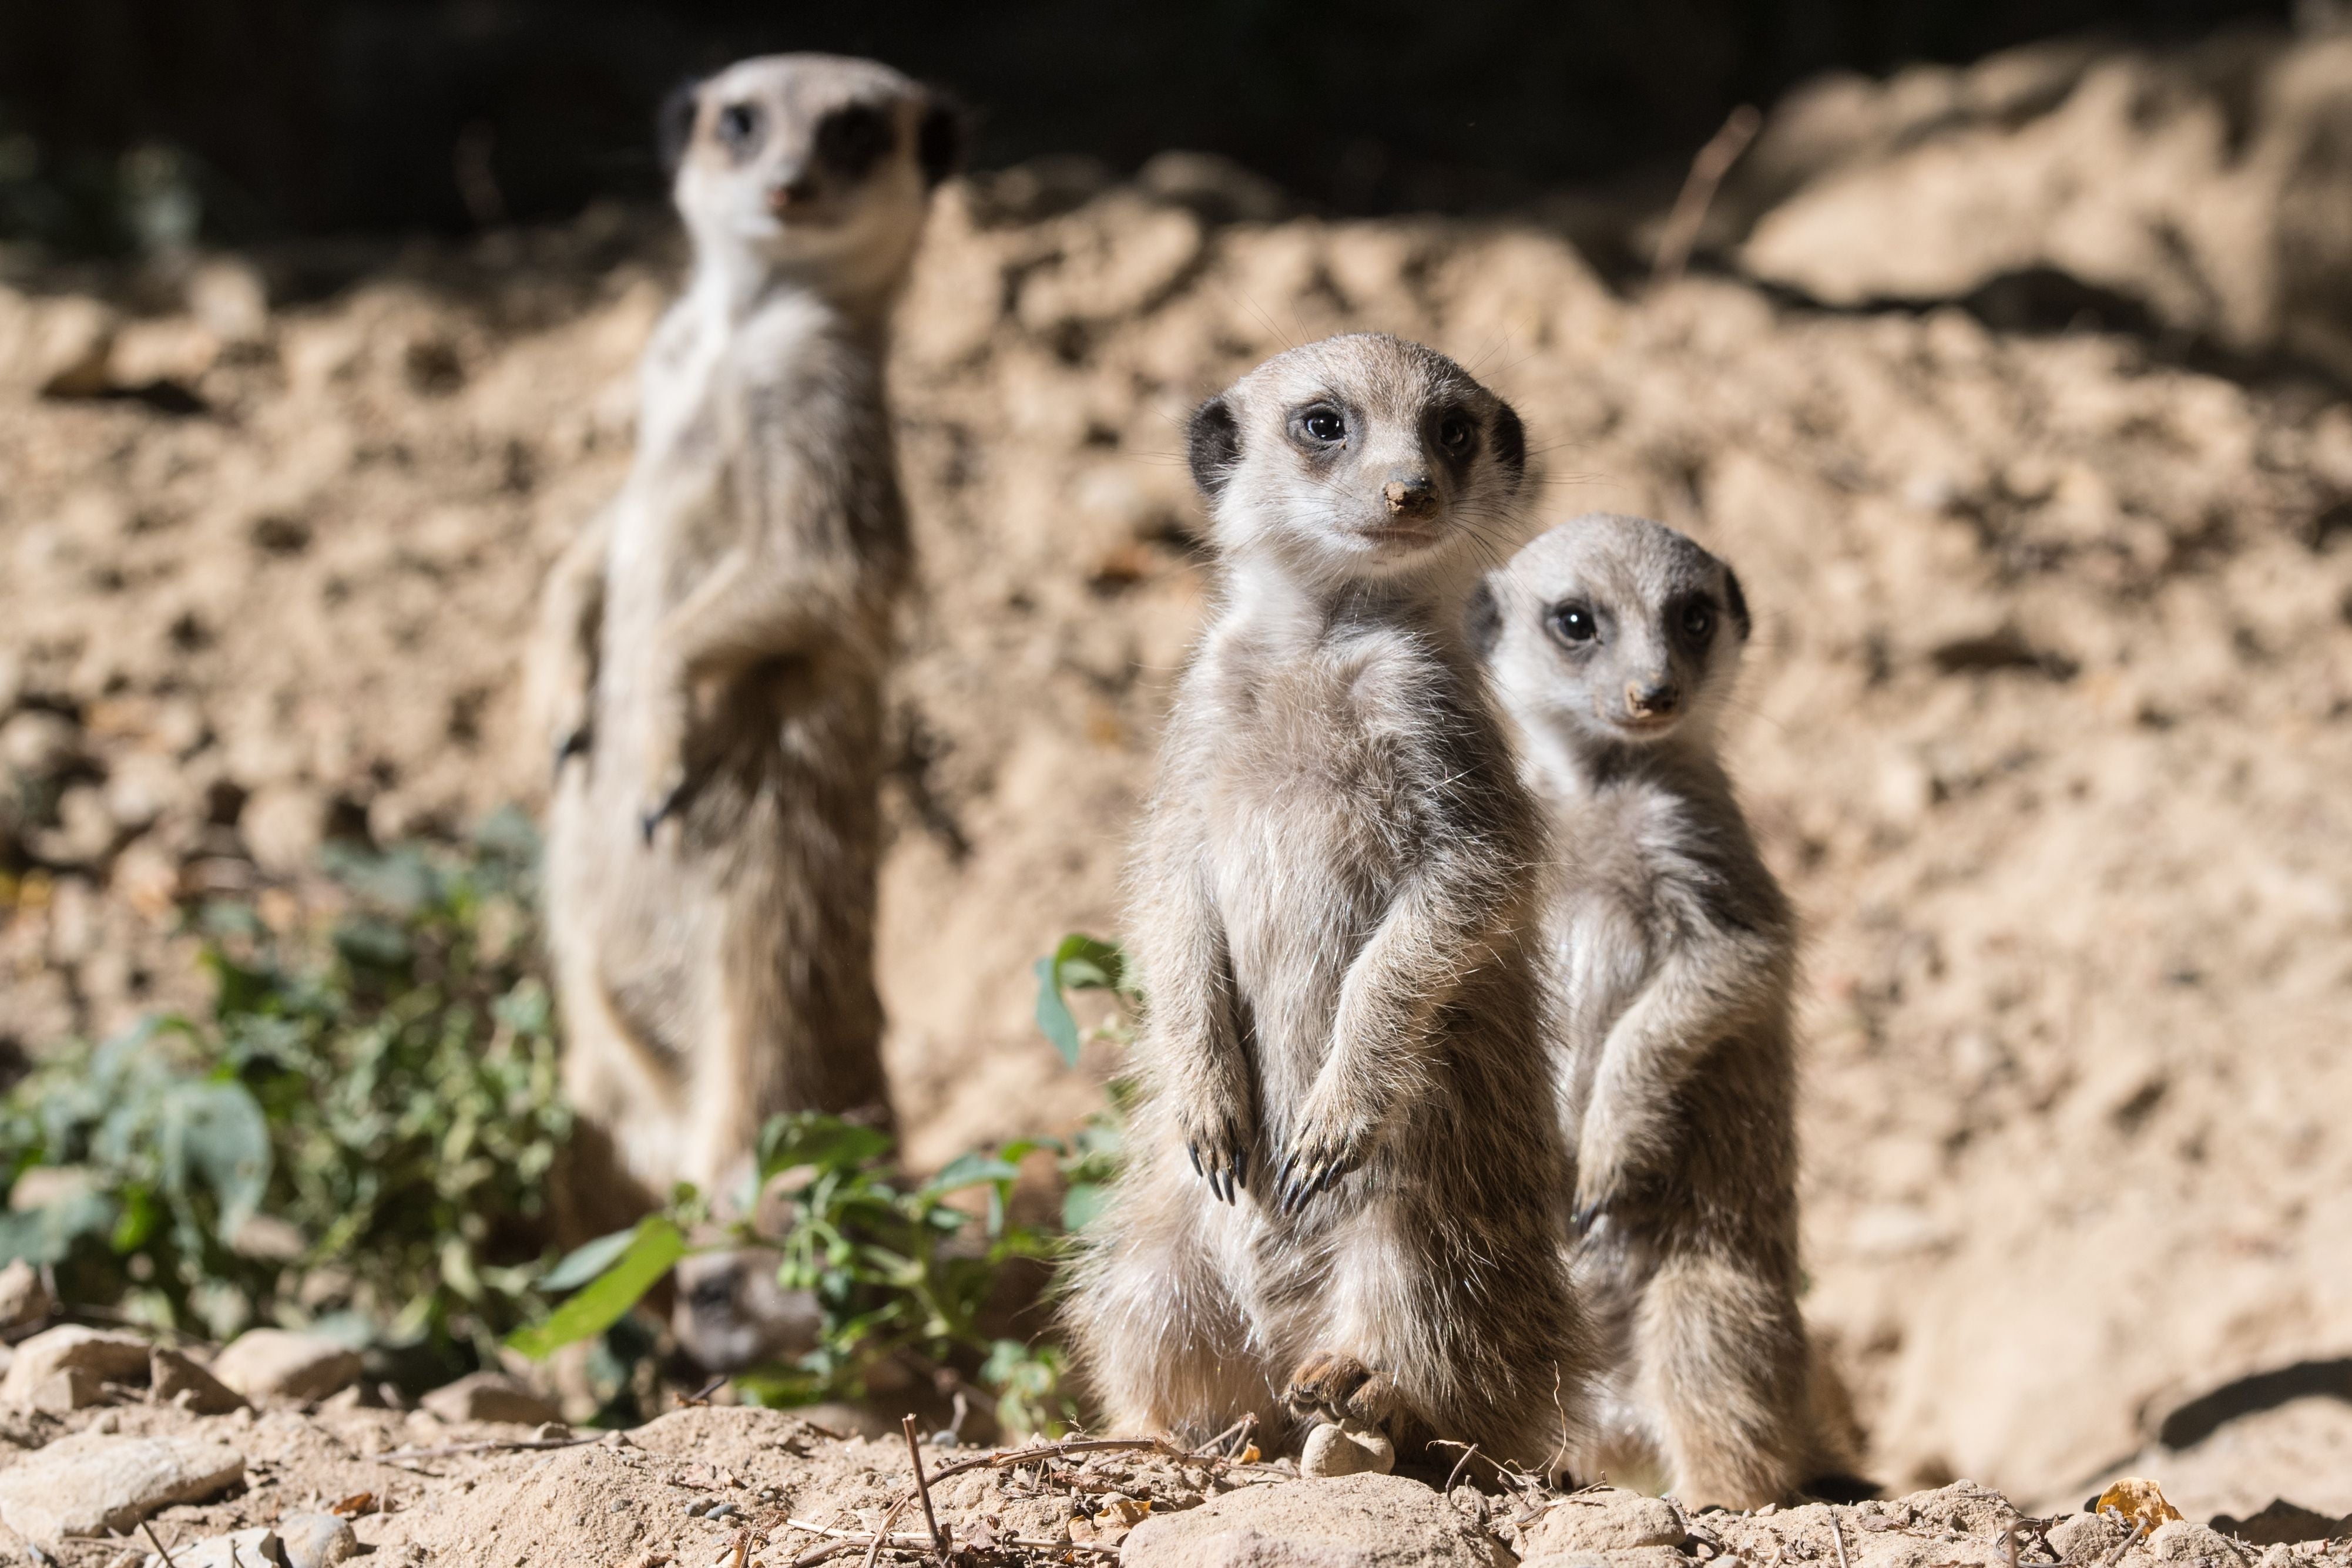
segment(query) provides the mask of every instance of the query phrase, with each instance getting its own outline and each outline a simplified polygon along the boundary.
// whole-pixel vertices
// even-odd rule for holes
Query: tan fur
[[[1758,853],[1716,749],[1716,720],[1734,684],[1749,622],[1730,570],[1684,536],[1642,519],[1593,515],[1559,527],[1530,544],[1491,583],[1471,619],[1517,732],[1528,782],[1552,817],[1555,855],[1547,919],[1556,988],[1563,1119],[1575,1162],[1573,1271],[1603,1331],[1610,1380],[1599,1443],[1579,1459],[1616,1477],[1657,1476],[1688,1506],[1751,1507],[1780,1500],[1840,1458],[1822,1452],[1808,1408],[1807,1347],[1799,1309],[1790,1003],[1798,941],[1790,906]]]
[[[1523,450],[1516,415],[1449,360],[1391,338],[1357,335],[1298,348],[1262,366],[1194,415],[1192,465],[1211,503],[1223,574],[1219,603],[1179,689],[1140,854],[1130,938],[1150,1003],[1138,1051],[1147,1092],[1131,1124],[1129,1164],[1079,1270],[1068,1313],[1078,1355],[1114,1428],[1205,1437],[1248,1413],[1278,1434],[1286,1413],[1371,1419],[1412,1458],[1430,1438],[1478,1443],[1493,1458],[1545,1468],[1581,1427],[1588,1355],[1557,1242],[1564,1171],[1531,952],[1539,830],[1459,625],[1475,575],[1515,544]],[[1319,410],[1345,434],[1326,442],[1303,423]]]
[[[907,78],[871,62],[792,55],[745,61],[698,85],[688,102],[674,193],[696,247],[692,281],[659,326],[642,364],[638,453],[624,490],[556,567],[546,590],[537,680],[553,725],[558,772],[548,847],[549,923],[566,1030],[565,1088],[613,1153],[629,1207],[689,1180],[726,1198],[740,1187],[759,1127],[773,1113],[807,1107],[887,1119],[871,954],[885,738],[882,686],[911,556],[883,380],[888,311],[904,285],[927,206],[936,107]]]

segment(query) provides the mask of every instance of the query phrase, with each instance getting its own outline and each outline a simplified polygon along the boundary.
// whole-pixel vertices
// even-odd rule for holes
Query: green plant
[[[999,1421],[1009,1432],[1062,1432],[1074,1413],[1061,1387],[1065,1359],[1060,1347],[993,1336],[985,1313],[1005,1268],[1019,1260],[1057,1260],[1065,1251],[1062,1234],[1012,1218],[1012,1197],[1022,1161],[1039,1152],[1053,1155],[1065,1183],[1064,1229],[1078,1230],[1097,1208],[1118,1156],[1118,1098],[1112,1113],[1096,1117],[1069,1142],[1026,1138],[956,1159],[926,1182],[908,1183],[890,1167],[887,1134],[812,1112],[772,1120],[761,1134],[754,1189],[737,1208],[751,1213],[761,1193],[782,1201],[787,1220],[772,1233],[746,1219],[713,1226],[702,1195],[684,1189],[665,1211],[576,1250],[541,1282],[550,1290],[579,1287],[547,1320],[516,1332],[508,1343],[536,1359],[614,1327],[703,1237],[702,1248],[763,1247],[781,1253],[780,1283],[810,1293],[821,1314],[817,1343],[797,1360],[736,1377],[738,1390],[776,1406],[865,1397],[871,1374],[886,1361],[952,1370],[994,1396]],[[1127,986],[1118,947],[1075,936],[1037,964],[1039,1023],[1066,1060],[1075,1062],[1081,1038],[1063,991],[1094,988],[1112,992],[1122,1010],[1096,1033],[1120,1040],[1139,998]],[[981,1213],[948,1201],[963,1194],[981,1197]]]
[[[0,1218],[0,1253],[49,1265],[67,1306],[225,1338],[254,1320],[319,1328],[415,1357],[420,1377],[461,1369],[493,1354],[500,1336],[543,1311],[539,1218],[545,1177],[572,1126],[557,1091],[555,1041],[530,915],[535,841],[520,813],[500,813],[461,857],[416,850],[337,856],[331,866],[351,905],[322,940],[274,936],[249,907],[219,904],[199,915],[215,998],[205,1015],[158,1017],[95,1049],[52,1052],[0,1105],[0,1165],[19,1211]]]

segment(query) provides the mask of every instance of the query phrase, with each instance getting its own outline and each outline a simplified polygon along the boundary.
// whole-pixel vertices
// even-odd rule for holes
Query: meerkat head
[[[1644,518],[1595,513],[1555,528],[1526,546],[1505,570],[1491,575],[1470,606],[1471,640],[1487,660],[1505,704],[1530,735],[1552,735],[1566,742],[1654,745],[1677,736],[1705,743],[1733,685],[1751,624],[1739,580],[1728,566],[1683,534]]]
[[[661,111],[661,144],[676,202],[703,257],[824,276],[838,273],[846,284],[895,283],[911,257],[933,187],[954,170],[961,150],[960,110],[944,97],[876,62],[806,53],[754,57],[678,89]]]
[[[1329,584],[1383,580],[1473,580],[1478,571],[1501,564],[1524,536],[1517,503],[1526,467],[1525,438],[1517,413],[1454,361],[1430,349],[1382,334],[1353,334],[1295,348],[1262,364],[1195,411],[1189,430],[1190,467],[1213,513],[1214,539],[1227,554],[1274,559],[1311,583]]]

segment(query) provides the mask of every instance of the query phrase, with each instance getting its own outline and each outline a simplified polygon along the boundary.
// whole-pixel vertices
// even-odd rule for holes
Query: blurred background
[[[67,1308],[224,1339],[257,1322],[341,1336],[378,1381],[414,1390],[499,1357],[499,1336],[547,1309],[544,1177],[565,1143],[530,872],[545,765],[515,690],[541,574],[625,471],[635,414],[632,367],[686,260],[650,156],[653,105],[682,76],[778,47],[868,53],[961,94],[975,126],[971,173],[943,187],[894,349],[893,384],[923,577],[896,687],[880,968],[906,1157],[919,1169],[1100,1114],[1118,1041],[1090,1038],[1066,1067],[1037,1031],[1033,962],[1071,931],[1118,934],[1119,873],[1169,689],[1208,591],[1178,431],[1196,400],[1284,345],[1352,327],[1399,330],[1454,352],[1526,416],[1548,523],[1601,507],[1657,515],[1736,562],[1759,617],[1730,752],[1759,837],[1806,918],[1806,1304],[1883,1479],[1898,1490],[1968,1476],[2048,1510],[2137,1469],[2200,1520],[2285,1496],[2333,1517],[2352,1500],[2352,19],[2340,5],[2212,0],[1163,7],[86,0],[0,5],[0,1007],[10,1252],[44,1260]],[[551,1389],[573,1416],[618,1409],[651,1329]],[[1016,1208],[1048,1215],[1083,1166],[1030,1157]],[[205,1129],[194,1161],[149,1158],[163,1126]]]

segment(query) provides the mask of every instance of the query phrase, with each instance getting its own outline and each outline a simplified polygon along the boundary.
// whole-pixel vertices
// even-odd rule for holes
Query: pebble
[[[328,1568],[360,1554],[361,1547],[350,1522],[330,1513],[300,1512],[282,1517],[275,1527],[283,1544],[289,1568]]]

